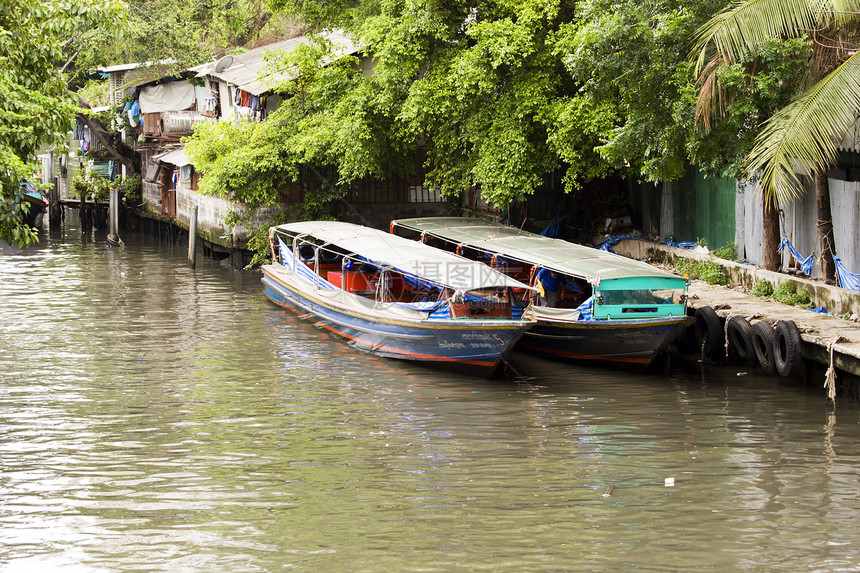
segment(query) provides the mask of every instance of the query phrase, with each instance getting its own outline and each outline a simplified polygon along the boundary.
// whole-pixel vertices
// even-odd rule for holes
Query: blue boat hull
[[[643,370],[647,369],[695,319],[681,316],[661,319],[626,321],[578,321],[569,323],[540,321],[522,337],[516,350],[562,360],[596,362]]]
[[[306,317],[310,314],[317,325],[342,338],[356,348],[382,357],[411,360],[448,368],[473,376],[490,377],[508,356],[531,322],[504,320],[426,320],[393,318],[329,300],[299,286],[288,277],[263,266],[264,294],[275,304],[298,312]]]
[[[20,203],[25,203],[30,207],[23,217],[23,222],[30,226],[38,226],[39,219],[46,211],[48,204],[39,192],[26,192],[21,194],[20,199]]]

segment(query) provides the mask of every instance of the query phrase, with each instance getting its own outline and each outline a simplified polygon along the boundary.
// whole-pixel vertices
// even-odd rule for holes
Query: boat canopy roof
[[[392,227],[401,227],[494,254],[593,282],[599,272],[599,281],[619,279],[645,278],[670,279],[679,283],[678,288],[683,288],[684,279],[673,274],[657,269],[646,263],[629,259],[617,254],[540,235],[481,219],[454,217],[407,218],[392,221]]]
[[[332,245],[347,253],[353,253],[375,266],[388,267],[438,285],[466,291],[506,287],[530,289],[530,287],[485,265],[425,244],[378,230],[350,223],[329,221],[310,221],[280,225],[269,229],[272,233],[314,243],[321,247]]]

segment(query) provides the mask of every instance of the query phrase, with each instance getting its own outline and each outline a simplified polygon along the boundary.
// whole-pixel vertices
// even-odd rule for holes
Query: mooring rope
[[[728,331],[729,323],[730,319],[734,316],[740,316],[738,315],[727,315],[724,325],[724,338],[725,342],[724,345],[725,357],[728,358],[729,356],[729,340]]]
[[[834,344],[846,340],[842,337],[838,335],[828,344],[829,360],[829,366],[826,372],[824,386],[827,390],[827,397],[830,401],[835,402],[836,392],[836,374],[834,362]]]

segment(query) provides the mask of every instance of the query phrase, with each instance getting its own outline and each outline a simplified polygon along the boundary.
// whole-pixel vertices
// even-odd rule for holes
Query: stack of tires
[[[769,375],[777,374],[783,377],[796,377],[802,372],[803,364],[801,335],[795,323],[789,320],[777,322],[773,327],[765,321],[759,321],[751,325],[746,319],[738,315],[730,316],[723,324],[713,308],[709,306],[703,306],[695,310],[696,322],[692,329],[692,335],[697,351],[701,351],[708,359],[718,361],[728,357],[731,361],[738,362],[750,367],[758,365]]]

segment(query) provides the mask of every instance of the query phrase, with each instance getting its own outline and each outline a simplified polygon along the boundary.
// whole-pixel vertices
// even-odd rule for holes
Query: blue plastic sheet
[[[612,236],[608,238],[603,242],[595,246],[594,248],[614,253],[615,251],[611,248],[623,240],[631,239],[638,240],[642,239],[642,237],[638,235],[624,235],[622,236]],[[685,249],[692,249],[697,246],[697,242],[691,241],[685,241],[679,242],[672,240],[667,240],[665,244],[673,247]]]
[[[860,275],[857,274],[850,271],[846,268],[838,257],[834,256],[833,258],[836,268],[837,276],[840,287],[846,289],[854,291],[860,291]]]
[[[550,238],[558,238],[559,234],[560,226],[560,219],[557,214],[544,229],[540,233],[540,235]]]
[[[603,242],[595,246],[594,248],[601,250],[610,252],[614,253],[615,252],[611,247],[617,244],[623,240],[632,239],[641,239],[641,237],[637,235],[624,235],[622,236],[614,236],[610,237]]]
[[[593,296],[588,298],[575,309],[580,312],[578,320],[591,320],[593,316]]]
[[[824,306],[818,306],[820,307],[809,309],[813,312],[826,315],[833,316],[838,316],[837,314],[830,312],[827,311]]]
[[[809,255],[808,257],[804,258],[791,243],[786,237],[783,237],[779,245],[778,250],[781,251],[786,248],[788,249],[791,254],[800,264],[801,269],[804,274],[808,276],[811,274],[813,265],[813,255]]]
[[[692,249],[697,246],[697,242],[693,241],[687,241],[677,242],[673,240],[667,240],[666,243],[668,245],[676,248],[687,249]]]

